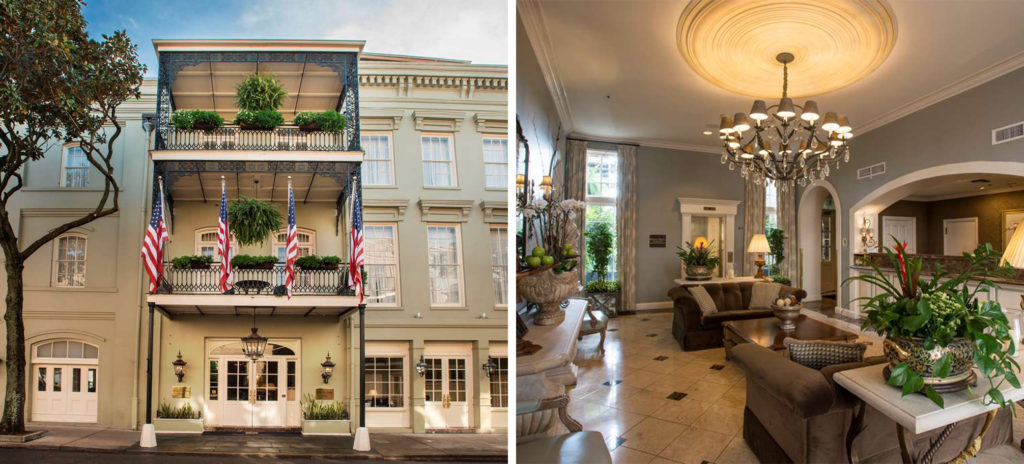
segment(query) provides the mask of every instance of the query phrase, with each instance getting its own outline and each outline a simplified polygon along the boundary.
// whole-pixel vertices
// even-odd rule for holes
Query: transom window
[[[195,249],[194,254],[202,256],[209,256],[218,262],[219,258],[217,254],[218,244],[217,235],[218,237],[218,227],[208,227],[196,231],[195,240]],[[233,255],[237,252],[238,245],[232,234],[230,248]]]
[[[405,357],[366,357],[366,407],[371,408],[404,408],[404,387]]]
[[[297,228],[296,234],[299,245],[298,255],[299,257],[311,255],[316,253],[315,240],[315,233],[311,230],[301,228]],[[279,262],[285,262],[287,254],[287,229],[282,229],[276,234],[272,245]]]
[[[508,185],[508,139],[505,137],[488,136],[483,138],[483,148],[485,175],[485,188],[505,189]]]
[[[463,284],[460,233],[460,227],[456,224],[428,224],[428,261],[431,296],[431,304],[435,306],[460,306],[463,301]]]
[[[496,370],[491,372],[490,379],[490,389],[491,407],[504,408],[508,407],[508,357],[493,357],[497,366]]]
[[[35,356],[38,358],[54,358],[94,360],[98,358],[98,348],[94,345],[78,341],[68,340],[60,340],[37,345],[35,349]]]
[[[64,147],[62,164],[60,186],[67,188],[80,188],[88,186],[90,164],[86,155],[80,146],[68,146]]]
[[[361,145],[365,153],[362,165],[362,184],[368,186],[379,185],[394,185],[394,174],[392,136],[390,132],[361,132]]]
[[[54,254],[55,268],[55,275],[54,282],[56,287],[85,287],[86,253],[86,236],[82,234],[70,233],[57,238]]]
[[[598,150],[587,150],[586,188],[586,208],[585,227],[588,232],[598,223],[603,223],[608,225],[613,235],[612,253],[609,260],[607,279],[613,281],[617,279],[617,212],[618,190],[618,155],[616,151]],[[585,259],[586,282],[592,281],[598,278],[591,261]],[[576,250],[580,254],[585,255],[585,250]]]
[[[492,225],[490,231],[490,240],[492,271],[492,279],[494,283],[495,306],[507,306],[506,290],[508,281],[507,271],[508,257],[507,258],[508,231],[507,226],[501,225]]]
[[[437,134],[423,133],[421,137],[424,185],[426,187],[452,187],[457,185],[456,176],[456,170],[453,146],[453,136],[449,134]]]
[[[370,303],[386,304],[390,306],[396,306],[400,305],[399,290],[399,274],[397,224],[391,223],[366,223],[364,226],[365,264],[364,268],[367,274],[366,291]]]

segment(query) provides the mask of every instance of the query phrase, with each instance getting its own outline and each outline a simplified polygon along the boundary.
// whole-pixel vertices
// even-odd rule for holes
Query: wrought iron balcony
[[[273,151],[348,151],[352,148],[344,132],[304,131],[295,126],[278,127],[272,130],[243,130],[236,126],[225,126],[208,131],[194,130],[179,130],[173,127],[168,128],[162,149],[167,150],[250,150]]]
[[[214,263],[208,268],[176,268],[168,261],[164,264],[165,270],[163,281],[157,294],[221,294],[219,263]],[[296,270],[296,280],[293,286],[293,295],[313,295],[324,296],[335,295],[350,296],[354,294],[348,283],[348,263],[340,263],[336,269]],[[249,269],[233,268],[234,288],[226,294],[272,295],[285,295],[285,264],[279,263],[267,268]]]

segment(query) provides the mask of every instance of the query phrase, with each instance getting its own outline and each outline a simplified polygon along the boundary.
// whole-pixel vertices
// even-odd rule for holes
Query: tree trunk
[[[8,259],[6,264],[7,280],[6,312],[4,317],[6,325],[7,337],[5,366],[6,370],[6,388],[2,421],[0,421],[0,434],[20,434],[25,432],[26,374],[26,358],[24,325],[22,316],[23,308],[23,275],[24,265],[20,261]]]

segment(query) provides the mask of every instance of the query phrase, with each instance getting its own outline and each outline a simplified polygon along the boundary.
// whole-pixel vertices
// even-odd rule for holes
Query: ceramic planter
[[[347,435],[351,433],[351,425],[350,420],[302,420],[302,435]]]
[[[901,363],[906,362],[912,370],[923,378],[926,385],[945,385],[960,382],[967,378],[971,375],[974,364],[973,358],[976,348],[973,341],[964,337],[956,338],[946,347],[935,346],[931,351],[924,348],[924,338],[888,337],[883,342],[883,350],[891,370]],[[932,371],[932,364],[945,354],[949,354],[951,362],[950,374],[944,378],[936,377]]]
[[[155,418],[153,423],[157,433],[202,433],[204,429],[203,419],[179,419]]]
[[[571,271],[555,274],[550,268],[542,271],[537,271],[518,276],[516,280],[517,290],[527,301],[540,305],[540,311],[534,317],[534,323],[538,325],[556,325],[564,321],[564,312],[560,305],[566,299],[579,291],[578,273]]]
[[[688,264],[686,267],[686,274],[687,272],[686,280],[702,281],[711,279],[712,270],[710,267],[703,265],[692,265]]]

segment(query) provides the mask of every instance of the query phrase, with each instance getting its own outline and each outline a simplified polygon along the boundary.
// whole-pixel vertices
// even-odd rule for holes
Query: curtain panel
[[[795,283],[797,282],[798,260],[798,255],[795,196],[796,188],[794,181],[777,181],[778,221],[778,227],[784,232],[784,254],[783,261],[779,264],[781,275],[789,278]]]
[[[621,309],[627,311],[636,310],[636,251],[637,235],[636,231],[637,193],[637,147],[630,145],[619,145],[618,150],[618,177],[619,196],[617,208],[618,256],[618,274],[621,285]]]
[[[586,202],[587,142],[578,140],[568,139],[564,168],[564,184],[563,199],[573,199]],[[585,281],[585,250],[583,233],[584,229],[585,210],[577,217],[576,224],[577,229],[580,233],[575,248],[581,257],[577,269],[577,273],[581,283]]]
[[[753,276],[756,272],[755,262],[757,255],[753,253],[747,253],[747,249],[753,236],[764,233],[765,221],[764,215],[765,205],[765,188],[763,180],[758,181],[755,174],[751,173],[745,180],[744,213],[744,240],[740,252],[743,253],[742,268],[743,276]]]

